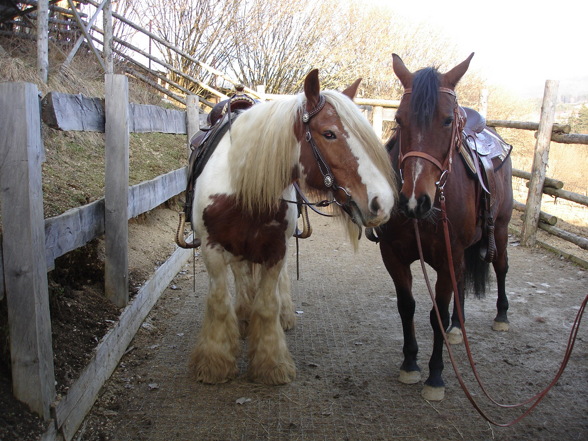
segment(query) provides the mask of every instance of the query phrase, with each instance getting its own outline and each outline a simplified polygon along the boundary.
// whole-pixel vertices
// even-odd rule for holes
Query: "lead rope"
[[[501,424],[491,419],[479,406],[469,391],[460,373],[444,328],[427,273],[423,255],[417,219],[413,221],[421,265],[425,280],[446,347],[456,376],[461,387],[471,404],[484,419],[495,426],[508,427],[517,423],[530,414],[533,409],[539,404],[549,391],[558,381],[566,367],[573,349],[585,307],[588,302],[588,294],[584,299],[574,321],[562,363],[551,383],[543,390],[524,402],[512,405],[506,405],[496,402],[488,393],[482,383],[476,368],[470,349],[461,308],[461,302],[459,298],[450,243],[449,229],[443,188],[444,184],[438,186],[440,193],[439,198],[441,206],[441,213],[450,275],[454,292],[454,301],[457,307],[459,321],[462,328],[465,348],[471,368],[478,383],[487,398],[496,405],[503,408],[516,408],[534,402],[522,415],[507,423]]]

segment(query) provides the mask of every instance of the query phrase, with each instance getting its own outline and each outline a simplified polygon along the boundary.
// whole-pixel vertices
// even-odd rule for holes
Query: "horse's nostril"
[[[371,202],[370,205],[370,209],[372,213],[378,213],[378,212],[381,208],[381,207],[378,201],[378,197],[374,197]]]
[[[419,212],[420,215],[424,215],[428,213],[431,209],[432,205],[431,204],[431,200],[428,195],[422,195],[418,200],[417,208]]]

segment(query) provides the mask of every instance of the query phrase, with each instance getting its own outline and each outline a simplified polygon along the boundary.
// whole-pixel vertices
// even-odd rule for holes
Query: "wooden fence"
[[[37,86],[29,83],[4,83],[0,84],[0,170],[0,179],[3,233],[0,266],[0,291],[6,295],[14,395],[47,420],[54,419],[49,431],[54,435],[60,433],[70,441],[93,403],[102,384],[111,374],[139,326],[164,289],[191,254],[189,250],[178,249],[140,290],[136,298],[123,311],[119,321],[100,343],[93,358],[63,399],[55,404],[55,384],[48,298],[47,272],[53,265],[54,259],[104,234],[106,247],[105,275],[106,295],[120,307],[128,303],[128,219],[150,210],[185,190],[186,168],[182,168],[129,188],[128,181],[128,155],[129,133],[153,131],[188,135],[188,139],[199,127],[197,99],[189,100],[193,109],[187,112],[163,109],[156,106],[128,105],[128,79],[122,75],[106,75],[106,98],[102,107],[101,101],[80,96],[51,93],[44,98],[42,113]],[[105,132],[106,185],[104,198],[49,219],[44,220],[41,174],[44,151],[41,136],[41,112],[49,125],[66,130],[96,130]]]
[[[117,324],[100,343],[93,358],[64,398],[53,404],[55,392],[48,298],[47,271],[53,267],[54,259],[85,244],[97,236],[105,234],[106,252],[105,272],[106,294],[116,305],[123,306],[128,302],[128,219],[154,208],[185,189],[186,169],[182,168],[129,188],[128,183],[128,137],[132,131],[158,131],[191,135],[199,128],[198,99],[185,90],[181,102],[187,106],[186,112],[164,110],[154,106],[129,105],[127,79],[123,76],[106,73],[106,101],[55,93],[44,97],[42,108],[45,123],[63,130],[96,130],[106,132],[106,185],[105,198],[53,218],[43,220],[41,174],[44,152],[40,135],[41,106],[36,86],[26,83],[0,83],[0,192],[2,203],[3,238],[0,250],[0,299],[6,294],[8,307],[14,395],[45,418],[53,420],[45,439],[55,439],[59,433],[68,441],[72,438],[95,399],[102,384],[111,374],[131,339],[162,291],[189,255],[189,251],[178,249],[141,289],[135,299],[124,310]],[[553,116],[543,114],[539,124],[507,121],[487,121],[490,126],[539,131],[538,142],[548,146],[550,141],[588,144],[588,135],[567,134],[565,127],[553,123]],[[550,185],[544,169],[545,163],[528,174],[515,170],[514,174],[530,179],[530,188],[586,205],[587,198]],[[398,101],[358,99],[357,104],[370,109],[375,131],[381,136],[383,121],[392,119]],[[531,208],[527,200],[525,211],[537,214],[535,225],[554,233],[555,229],[543,226],[539,200]],[[105,16],[126,20],[111,13],[109,2],[88,2],[105,10]],[[112,72],[112,54],[105,50],[103,66],[106,72]],[[111,49],[111,29],[105,26],[104,48]],[[77,17],[89,43],[95,38],[87,34],[92,22],[84,23]],[[41,77],[46,65],[39,61]],[[177,87],[164,77],[159,79]],[[267,99],[275,97],[257,93]]]

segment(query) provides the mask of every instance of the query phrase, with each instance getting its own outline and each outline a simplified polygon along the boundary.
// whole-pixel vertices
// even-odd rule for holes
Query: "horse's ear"
[[[314,109],[318,105],[320,98],[320,84],[318,76],[318,69],[314,69],[309,72],[305,79],[304,84],[304,91],[307,101],[307,109]]]
[[[456,66],[446,73],[444,75],[445,80],[447,81],[452,88],[454,88],[469,68],[470,62],[474,55],[473,51],[468,58]]]
[[[413,74],[407,69],[403,61],[396,53],[392,54],[393,62],[393,68],[394,72],[398,78],[405,89],[411,87]]]
[[[359,78],[351,85],[345,89],[342,93],[348,97],[349,97],[352,101],[357,93],[357,92],[359,85],[363,78]]]

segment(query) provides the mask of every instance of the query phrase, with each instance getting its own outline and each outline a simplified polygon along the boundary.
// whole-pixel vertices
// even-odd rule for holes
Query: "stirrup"
[[[300,239],[304,239],[310,237],[312,233],[312,229],[308,215],[308,210],[306,205],[300,205],[300,214],[302,219],[303,228],[301,232],[297,227],[293,237]]]
[[[191,243],[187,243],[184,238],[185,218],[185,213],[180,211],[179,216],[179,223],[175,238],[175,241],[178,246],[185,249],[191,249],[200,247],[202,241],[198,238],[194,238]]]

